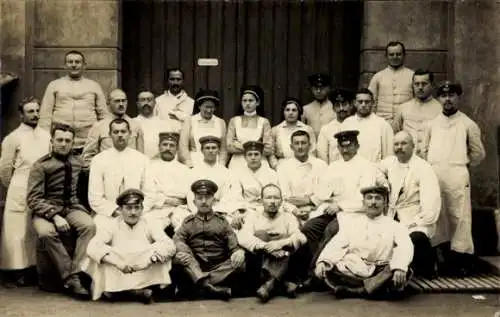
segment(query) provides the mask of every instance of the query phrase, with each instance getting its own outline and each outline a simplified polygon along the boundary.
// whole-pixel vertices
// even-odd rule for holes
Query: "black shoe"
[[[230,288],[225,287],[221,287],[215,286],[209,283],[204,283],[203,288],[204,292],[208,297],[220,299],[225,301],[229,301],[232,295],[232,292]]]
[[[71,275],[66,281],[64,285],[64,288],[69,291],[69,293],[77,298],[81,299],[88,298],[89,296],[89,292],[81,285],[81,281],[80,280],[76,275]]]
[[[144,289],[134,290],[130,291],[131,294],[138,299],[138,300],[146,305],[153,303],[153,291],[150,289],[146,288]]]
[[[333,287],[334,294],[338,299],[349,298],[355,298],[362,297],[367,294],[366,293],[362,287],[353,288],[340,285]]]
[[[290,298],[296,298],[297,296],[298,285],[292,282],[285,281],[284,283],[285,291],[286,296]]]
[[[259,299],[261,303],[266,303],[270,300],[271,296],[271,293],[274,288],[275,284],[275,279],[271,279],[266,282],[256,291],[256,295],[258,299]]]

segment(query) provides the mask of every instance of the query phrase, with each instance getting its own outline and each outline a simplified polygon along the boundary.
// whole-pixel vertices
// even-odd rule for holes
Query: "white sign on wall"
[[[197,61],[198,66],[218,66],[219,64],[219,62],[217,58],[199,58]]]

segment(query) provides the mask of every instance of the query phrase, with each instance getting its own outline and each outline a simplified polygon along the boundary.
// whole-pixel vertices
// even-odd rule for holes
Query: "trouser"
[[[393,273],[388,265],[381,265],[376,267],[375,271],[370,277],[366,278],[347,276],[341,272],[335,267],[326,274],[327,282],[330,286],[345,286],[349,288],[356,288],[363,287],[368,295],[375,295],[383,293],[393,293],[402,291],[403,289],[396,289],[392,281]],[[408,272],[407,277],[407,282],[412,273]]]
[[[416,276],[431,277],[434,275],[434,269],[436,262],[436,251],[431,245],[430,239],[422,232],[415,231],[410,233],[410,237],[413,243],[414,247],[414,254],[413,259],[410,266],[414,272]]]
[[[472,221],[471,198],[469,173],[466,166],[448,165],[443,164],[439,165],[432,165],[439,180],[442,198],[442,209],[437,224],[436,234],[433,237],[432,245],[437,245],[449,241],[451,242],[451,250],[456,252],[474,254],[474,246],[472,236]]]
[[[71,209],[65,218],[73,231],[75,231],[77,237],[75,250],[72,259],[69,255],[60,238],[59,233],[53,223],[45,219],[35,215],[33,219],[33,225],[39,239],[50,258],[56,267],[62,280],[66,279],[71,275],[81,272],[81,263],[85,256],[88,243],[95,234],[96,229],[92,218],[86,213],[80,210]]]

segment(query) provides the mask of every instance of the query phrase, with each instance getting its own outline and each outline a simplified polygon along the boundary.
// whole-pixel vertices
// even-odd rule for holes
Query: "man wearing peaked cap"
[[[249,151],[257,151],[261,153],[261,154],[263,153],[264,145],[262,142],[254,141],[250,141],[246,142],[242,145],[245,153]]]
[[[339,146],[347,146],[358,142],[357,136],[359,135],[359,131],[357,130],[344,130],[346,131],[341,131],[335,134],[334,136],[337,140]]]
[[[192,181],[192,174],[190,169],[176,159],[178,150],[179,133],[174,132],[163,132],[159,134],[159,141],[158,148],[159,156],[152,159],[146,168],[144,189],[146,194],[144,205],[146,212],[145,218],[152,219],[161,224],[169,236],[173,236],[174,230],[178,228],[182,222],[184,218],[190,214],[187,204],[187,199]]]
[[[437,98],[443,107],[442,113],[430,122],[425,139],[424,156],[433,167],[441,185],[441,195],[444,200],[444,205],[437,223],[437,229],[433,239],[433,244],[437,245],[446,242],[451,241],[451,256],[449,260],[457,270],[451,274],[469,275],[475,260],[471,257],[474,252],[474,245],[472,237],[472,219],[469,166],[478,166],[484,159],[486,155],[481,138],[481,131],[478,125],[459,109],[460,96],[463,90],[459,84],[447,81],[439,85]]]
[[[319,134],[316,148],[317,156],[328,164],[341,158],[337,146],[337,142],[333,135],[341,130],[341,126],[345,119],[351,116],[355,113],[355,109],[353,105],[354,93],[349,90],[342,88],[336,88],[330,95],[330,99],[333,103],[333,109],[337,117],[322,127]]]
[[[351,219],[348,225],[342,225],[338,233],[327,244],[316,261],[315,275],[334,291],[336,297],[367,297],[377,294],[384,293],[388,295],[394,295],[404,290],[412,274],[409,266],[413,256],[413,245],[410,239],[408,230],[404,225],[385,215],[384,211],[387,207],[387,197],[388,191],[386,186],[375,185],[364,187],[360,190],[363,196],[363,208],[364,212]],[[350,283],[344,282],[348,276]]]
[[[199,142],[201,146],[202,146],[208,143],[215,143],[219,145],[219,147],[221,143],[221,139],[215,136],[207,135],[209,136],[204,136],[199,139]]]
[[[201,137],[210,136],[220,138],[218,160],[222,165],[226,164],[227,159],[226,140],[225,140],[227,128],[224,120],[215,115],[216,110],[220,104],[220,99],[218,91],[208,90],[201,90],[196,94],[195,109],[195,114],[185,121],[182,128],[179,146],[179,160],[191,168],[201,164],[203,160],[203,155],[202,146],[199,141]]]
[[[87,249],[88,258],[83,262],[83,268],[92,278],[92,300],[98,300],[105,291],[108,296],[113,296],[118,292],[127,292],[148,305],[152,302],[153,291],[150,287],[154,285],[171,285],[170,273],[171,261],[175,253],[175,246],[171,239],[165,234],[157,222],[148,221],[142,217],[144,195],[142,191],[132,188],[124,191],[115,199],[120,211],[120,216],[109,222],[104,234],[96,234],[89,243]]]
[[[215,297],[225,300],[229,300],[232,294],[231,286],[236,281],[235,274],[240,273],[244,270],[244,252],[238,245],[237,238],[229,223],[222,214],[213,211],[214,195],[219,188],[213,181],[206,179],[201,179],[194,182],[191,186],[194,196],[194,203],[197,209],[196,213],[186,218],[175,234],[174,239],[178,252],[175,257],[175,262],[182,267],[189,277],[190,281],[179,281],[179,288],[186,287],[186,283],[193,284],[206,296]],[[224,284],[229,286],[218,286]]]
[[[301,120],[312,127],[316,138],[318,137],[321,127],[335,119],[335,113],[333,109],[333,105],[328,98],[331,90],[331,83],[332,79],[330,75],[322,73],[317,73],[309,76],[308,78],[314,99],[314,101],[304,106]]]

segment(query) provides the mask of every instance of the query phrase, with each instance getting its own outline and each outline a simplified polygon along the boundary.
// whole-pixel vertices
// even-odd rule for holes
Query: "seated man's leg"
[[[71,275],[72,263],[71,259],[68,253],[60,239],[59,233],[53,223],[50,222],[45,219],[35,215],[33,218],[33,226],[40,241],[59,273],[61,280],[65,281]],[[43,268],[38,268],[39,270],[43,270]]]
[[[83,211],[75,209],[72,209],[66,217],[67,222],[68,222],[72,229],[74,229],[77,235],[76,245],[72,263],[71,274],[76,274],[81,272],[81,266],[82,262],[86,255],[86,250],[89,242],[94,236],[96,231],[96,227],[93,220],[90,215]]]
[[[382,266],[377,266],[377,267],[373,275],[363,281],[366,292],[368,296],[379,297],[388,299],[395,298],[398,294],[402,294],[406,287],[408,282],[412,275],[412,271],[413,270],[409,269],[406,275],[406,283],[402,288],[398,288],[394,285],[393,276],[393,272],[387,264]]]
[[[324,231],[322,238],[319,243],[315,253],[311,262],[311,269],[314,270],[315,264],[320,254],[331,239],[338,233],[339,229],[339,223],[337,217],[334,217],[327,225]]]
[[[430,278],[435,276],[436,255],[436,251],[431,245],[430,240],[423,232],[415,231],[409,234],[414,246],[414,255],[412,263],[410,265],[416,275],[425,277]]]

